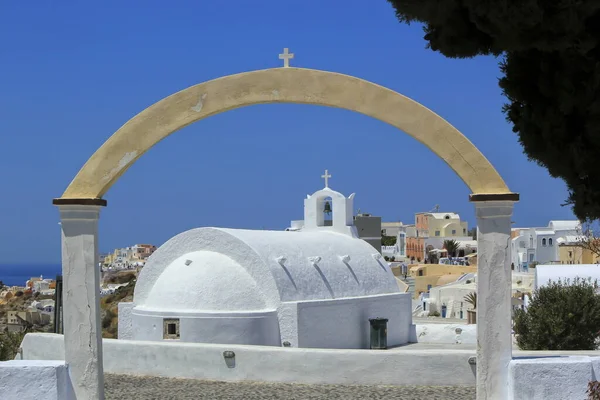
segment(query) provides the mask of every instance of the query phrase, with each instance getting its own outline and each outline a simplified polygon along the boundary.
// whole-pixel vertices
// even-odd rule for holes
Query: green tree
[[[397,238],[394,236],[386,236],[382,235],[382,246],[393,246],[396,244]]]
[[[7,327],[3,332],[0,332],[0,361],[4,361],[13,360],[17,353],[23,339],[27,331],[19,332],[9,332]]]
[[[403,23],[420,22],[424,24],[425,39],[429,48],[451,58],[468,58],[480,55],[502,56],[500,68],[503,75],[499,83],[508,101],[503,109],[528,157],[547,169],[552,176],[563,179],[568,186],[569,194],[566,204],[572,205],[574,213],[582,220],[600,218],[600,176],[597,172],[597,161],[600,148],[600,74],[600,2],[593,0],[566,1],[562,0],[524,0],[516,1],[480,0],[388,0],[394,7],[399,21]]]
[[[518,346],[523,350],[593,350],[597,348],[600,335],[600,294],[597,293],[598,284],[575,278],[574,282],[566,281],[553,282],[536,290],[533,294],[532,299],[526,310],[516,309],[514,316],[514,328]]]
[[[452,257],[456,257],[456,255],[459,249],[459,243],[455,240],[445,240],[443,243],[443,248],[447,250],[447,252],[448,256]]]

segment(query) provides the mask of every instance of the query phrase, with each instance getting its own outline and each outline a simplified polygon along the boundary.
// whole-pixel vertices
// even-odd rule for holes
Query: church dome
[[[191,312],[216,311],[259,311],[267,309],[265,300],[260,291],[256,282],[241,265],[226,255],[213,251],[201,250],[187,253],[177,258],[166,266],[154,283],[147,296],[141,304],[137,304],[140,309],[151,310],[161,310]]]

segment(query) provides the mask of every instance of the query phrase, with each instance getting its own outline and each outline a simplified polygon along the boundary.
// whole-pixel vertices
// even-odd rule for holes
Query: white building
[[[559,243],[565,240],[569,236],[576,236],[581,234],[581,225],[579,221],[575,220],[573,221],[550,221],[547,227],[533,228],[513,228],[512,233],[511,246],[512,262],[515,271],[527,271],[530,264],[534,262],[541,264],[559,262]]]
[[[176,340],[192,342],[324,348],[369,348],[369,318],[388,318],[388,345],[400,345],[409,342],[412,326],[410,294],[400,293],[395,278],[380,254],[370,245],[359,238],[353,223],[353,193],[349,198],[326,187],[304,199],[304,221],[300,231],[271,231],[206,228],[193,229],[175,236],[154,252],[139,275],[135,289],[133,303],[121,303],[119,307],[119,338],[138,340]],[[331,201],[333,212],[330,224],[325,224],[324,201]]]

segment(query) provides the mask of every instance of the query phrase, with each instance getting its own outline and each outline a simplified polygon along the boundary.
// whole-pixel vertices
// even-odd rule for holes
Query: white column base
[[[511,314],[511,290],[512,284],[510,262],[510,247],[511,219],[514,201],[483,201],[475,203],[478,228],[477,236],[478,246],[477,295],[477,374],[476,378],[477,400],[506,400],[509,395],[508,385],[509,365],[512,357]]]
[[[104,384],[102,350],[102,332],[100,322],[100,276],[98,264],[98,222],[100,206],[94,205],[59,205],[62,229],[63,312],[64,337],[65,345],[65,359],[68,365],[72,384],[77,400],[104,400]]]

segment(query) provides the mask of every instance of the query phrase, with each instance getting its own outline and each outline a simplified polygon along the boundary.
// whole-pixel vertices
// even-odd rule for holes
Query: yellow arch
[[[112,135],[88,160],[62,195],[61,199],[100,199],[116,181],[137,159],[158,142],[178,130],[201,119],[233,109],[256,104],[273,103],[301,103],[341,108],[367,115],[392,125],[405,132],[427,146],[455,171],[475,195],[497,194],[505,196],[484,196],[489,199],[506,198],[510,191],[493,166],[469,140],[445,120],[424,106],[394,91],[361,79],[341,74],[317,70],[294,68],[278,68],[248,72],[227,76],[195,85],[163,99],[136,115]]]

